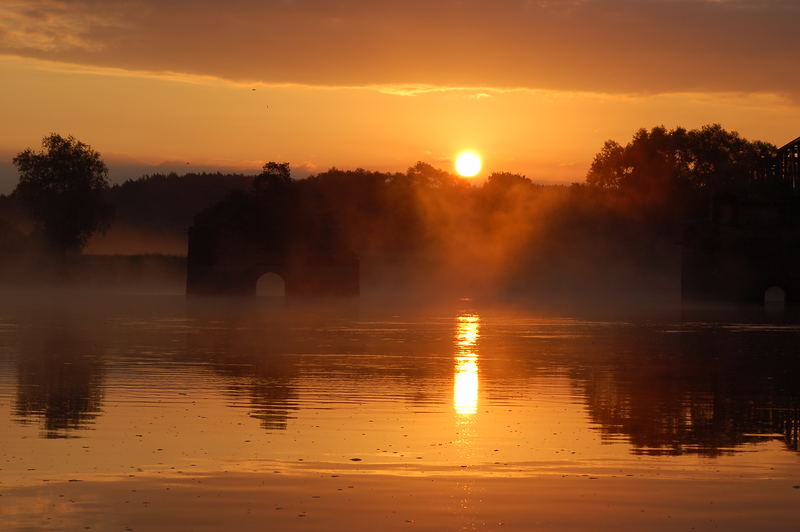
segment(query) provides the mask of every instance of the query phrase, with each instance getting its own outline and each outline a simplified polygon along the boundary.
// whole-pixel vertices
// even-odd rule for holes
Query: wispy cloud
[[[0,53],[136,71],[215,77],[237,82],[339,87],[394,86],[386,92],[406,96],[425,94],[442,87],[493,87],[617,93],[702,92],[746,91],[795,94],[800,83],[800,71],[791,67],[796,61],[796,21],[800,16],[800,3],[788,0],[503,0],[380,0],[303,0],[225,0],[0,0]],[[496,93],[483,89],[472,96],[479,98]]]
[[[443,94],[448,93],[461,95],[476,99],[491,98],[493,94],[504,94],[519,92],[528,92],[533,89],[519,88],[474,87],[443,86],[425,85],[377,85],[370,87],[384,94],[400,96],[415,96],[431,94]]]
[[[0,54],[0,62],[20,63],[29,68],[48,72],[108,77],[147,79],[196,85],[218,85],[246,89],[292,88],[310,90],[349,90],[374,91],[385,95],[408,97],[442,94],[455,94],[476,99],[485,99],[497,95],[518,93],[545,94],[553,91],[520,87],[512,88],[504,88],[485,86],[469,87],[428,85],[424,84],[384,85],[371,84],[359,85],[292,83],[284,82],[267,82],[254,80],[244,81],[232,80],[216,76],[192,74],[177,72],[138,70],[80,64],[39,59],[31,59],[18,55]],[[581,94],[592,94],[586,91]]]
[[[56,0],[30,0],[21,2],[16,0],[1,0],[0,5],[0,42],[5,50],[25,50],[45,53],[79,51],[99,52],[108,44],[94,35],[99,30],[124,27],[120,10],[93,10],[90,2],[67,2]]]

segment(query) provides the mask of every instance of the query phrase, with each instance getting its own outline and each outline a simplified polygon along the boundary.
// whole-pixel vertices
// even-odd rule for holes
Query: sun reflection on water
[[[463,416],[471,416],[477,412],[479,386],[477,344],[479,338],[480,318],[475,314],[462,314],[457,319],[455,364],[453,404],[456,413]]]

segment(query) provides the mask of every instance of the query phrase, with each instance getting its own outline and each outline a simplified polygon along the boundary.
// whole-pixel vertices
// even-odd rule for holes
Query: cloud
[[[72,3],[59,0],[36,0],[30,1],[0,0],[0,45],[7,51],[21,50],[19,51],[34,50],[44,53],[68,52],[78,50],[93,52],[100,52],[106,44],[94,35],[99,29],[108,30],[121,30],[122,12],[116,9],[104,10],[93,9],[97,5],[87,2],[78,2]]]
[[[727,91],[795,93],[800,77],[796,67],[795,22],[800,15],[800,3],[790,0],[572,0],[568,1],[494,0],[338,0],[225,0],[36,0],[18,1],[0,0],[0,53],[105,67],[217,77],[235,81],[316,85],[530,88],[579,91],[643,93],[687,91]]]
[[[378,85],[368,87],[376,90],[384,94],[400,96],[416,96],[430,94],[452,93],[465,95],[471,98],[478,99],[490,98],[493,93],[506,93],[527,91],[536,89],[512,88],[504,89],[492,87],[468,87],[446,86],[420,85]]]
[[[373,90],[383,94],[399,96],[415,96],[428,94],[459,93],[475,99],[489,98],[494,94],[521,92],[542,92],[534,89],[482,87],[461,87],[422,85],[349,85],[334,84],[326,85],[302,83],[254,81],[235,81],[210,75],[190,74],[168,71],[156,71],[134,70],[111,67],[103,67],[36,59],[32,61],[16,56],[0,55],[0,63],[4,62],[19,63],[25,60],[26,66],[49,72],[132,78],[142,78],[200,85],[218,84],[253,89],[257,87],[266,88],[294,88],[326,90]]]

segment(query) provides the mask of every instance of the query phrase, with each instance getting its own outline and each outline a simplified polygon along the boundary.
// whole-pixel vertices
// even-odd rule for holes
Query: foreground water
[[[7,297],[0,306],[0,529],[5,530],[645,530],[797,530],[800,493],[798,425],[800,418],[800,328],[781,318],[723,322],[684,315],[591,319],[567,312],[556,315],[484,306],[466,300],[434,307],[379,306],[366,301],[334,304],[187,300],[180,296],[72,297],[56,299]]]

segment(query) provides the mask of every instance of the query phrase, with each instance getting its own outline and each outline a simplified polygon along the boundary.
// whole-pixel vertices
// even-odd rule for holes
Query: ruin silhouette
[[[800,303],[800,198],[796,195],[800,181],[800,137],[776,150],[778,155],[755,172],[771,188],[750,190],[745,194],[717,194],[710,203],[707,218],[689,225],[684,234],[682,244],[682,298],[686,300],[702,300],[735,303],[764,303],[766,292],[770,289],[783,296],[785,303]]]
[[[780,179],[790,184],[793,189],[797,188],[800,184],[800,137],[799,137],[778,149],[778,154],[776,158],[775,172]]]
[[[258,279],[266,273],[274,273],[283,278],[286,296],[356,296],[360,290],[360,265],[358,257],[345,242],[335,218],[319,201],[314,191],[290,179],[288,163],[278,164],[269,162],[262,173],[254,179],[252,190],[245,192],[234,192],[217,204],[201,212],[195,219],[188,232],[187,275],[187,293],[195,295],[255,295]]]
[[[193,226],[189,232],[187,263],[187,293],[195,295],[255,295],[258,278],[267,273],[275,273],[284,280],[286,296],[357,296],[360,290],[359,263],[358,257],[351,250],[310,238],[302,238],[288,246],[277,245],[274,241],[266,237],[250,234],[241,234],[221,227]]]
[[[712,214],[707,221],[691,225],[685,232],[682,249],[682,299],[687,300],[700,300],[736,303],[763,303],[768,288],[782,289],[786,303],[800,303],[800,225],[797,214],[800,203],[794,198],[768,202],[727,197],[719,199],[712,207]]]

